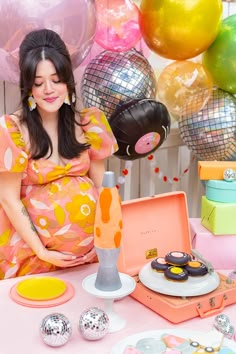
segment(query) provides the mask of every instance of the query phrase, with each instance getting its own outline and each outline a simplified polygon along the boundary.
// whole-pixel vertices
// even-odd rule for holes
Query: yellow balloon
[[[150,49],[159,55],[169,59],[178,60],[183,60],[195,57],[206,50],[214,41],[220,29],[222,17],[222,0],[142,0],[140,6],[140,29],[144,40]]]
[[[199,111],[205,106],[212,93],[213,85],[213,81],[210,74],[206,70],[202,64],[189,61],[176,61],[166,66],[159,76],[157,83],[157,92],[158,100],[164,104],[165,104],[170,113],[178,116],[178,117],[190,115]]]

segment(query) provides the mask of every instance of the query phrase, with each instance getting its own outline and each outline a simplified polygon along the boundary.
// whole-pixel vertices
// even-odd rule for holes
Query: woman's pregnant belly
[[[44,185],[29,186],[24,189],[24,195],[22,200],[28,212],[30,218],[36,229],[39,236],[43,243],[47,248],[65,252],[71,252],[79,256],[88,252],[93,246],[94,219],[97,196],[97,191],[88,177],[68,177],[68,176]]]

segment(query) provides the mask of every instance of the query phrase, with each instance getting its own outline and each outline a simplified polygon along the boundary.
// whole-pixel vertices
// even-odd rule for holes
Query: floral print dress
[[[82,126],[87,140],[92,145],[89,149],[83,152],[79,158],[74,158],[63,167],[43,158],[36,160],[31,159],[26,150],[23,138],[15,122],[7,115],[0,117],[0,173],[6,171],[14,173],[22,171],[21,200],[25,206],[43,244],[49,249],[70,252],[80,257],[93,248],[93,232],[97,191],[93,183],[87,175],[91,160],[97,160],[106,158],[113,154],[119,147],[103,112],[96,108],[88,108],[80,112],[81,122],[88,125]],[[13,277],[50,271],[57,269],[56,266],[40,260],[17,233],[0,204],[0,280]]]

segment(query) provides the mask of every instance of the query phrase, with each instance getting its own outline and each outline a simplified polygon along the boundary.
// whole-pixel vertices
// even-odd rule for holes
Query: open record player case
[[[139,280],[139,272],[157,257],[164,257],[167,252],[174,251],[180,251],[195,254],[191,249],[191,241],[186,194],[183,192],[171,192],[150,197],[141,198],[128,201],[122,202],[123,226],[124,226],[121,250],[118,262],[118,267],[119,271],[135,277],[137,284],[135,289],[131,296],[163,317],[174,323],[178,323],[199,316],[202,318],[218,314],[223,310],[225,306],[236,303],[236,281],[229,282],[226,276],[222,274],[216,273],[213,269],[213,273],[219,277],[219,284],[215,289],[201,295],[193,296],[184,296],[183,294],[169,295],[165,293],[153,291]],[[168,280],[166,280],[168,288]]]

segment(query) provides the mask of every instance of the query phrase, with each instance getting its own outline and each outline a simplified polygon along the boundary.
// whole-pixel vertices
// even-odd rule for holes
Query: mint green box
[[[207,181],[206,182],[206,192],[205,194],[207,199],[218,202],[231,203],[236,203],[236,181],[232,181],[218,180],[209,180]]]
[[[227,235],[236,234],[236,203],[225,203],[212,201],[206,198],[206,196],[202,196],[201,209],[201,224],[205,227],[215,235]]]

